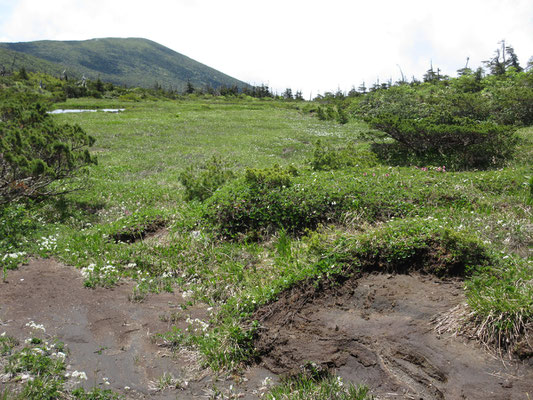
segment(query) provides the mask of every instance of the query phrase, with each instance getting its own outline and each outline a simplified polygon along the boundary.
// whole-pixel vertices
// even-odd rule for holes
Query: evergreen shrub
[[[55,181],[71,178],[83,167],[96,163],[96,158],[89,153],[88,148],[93,145],[95,140],[76,125],[58,125],[46,111],[45,107],[39,102],[27,102],[23,98],[15,96],[10,99],[4,99],[0,104],[0,204],[4,204],[22,197],[29,197],[33,198],[57,194],[62,190],[49,187]]]

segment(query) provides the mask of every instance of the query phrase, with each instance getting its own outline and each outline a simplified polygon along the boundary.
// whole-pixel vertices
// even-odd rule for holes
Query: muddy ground
[[[232,384],[232,393],[244,399],[258,398],[265,389],[262,382],[266,376],[274,377],[297,372],[306,362],[314,362],[332,370],[348,381],[368,384],[379,399],[533,399],[533,359],[522,362],[503,362],[472,342],[446,334],[439,337],[430,321],[436,316],[444,314],[464,300],[461,282],[416,275],[368,275],[353,279],[333,288],[323,289],[305,285],[283,294],[279,301],[262,308],[256,315],[263,325],[257,345],[262,354],[261,364],[247,369],[238,383],[199,369],[193,353],[173,353],[153,340],[154,334],[168,331],[173,323],[185,329],[187,317],[207,320],[210,311],[203,304],[181,309],[186,301],[180,293],[165,293],[150,295],[142,302],[130,302],[133,283],[124,283],[112,289],[86,289],[79,271],[50,260],[34,260],[29,264],[9,273],[7,283],[0,283],[0,333],[5,331],[21,340],[34,334],[26,324],[30,321],[44,325],[47,337],[62,340],[69,350],[69,369],[87,372],[86,387],[97,386],[114,389],[130,399],[181,399],[212,398],[215,387],[228,394]],[[161,389],[157,383],[166,372],[181,382],[181,389]]]
[[[275,303],[259,311],[256,315],[264,328],[258,346],[263,353],[263,365],[277,373],[297,372],[306,362],[314,362],[323,368],[334,369],[344,380],[366,383],[380,399],[533,399],[533,365],[529,362],[504,362],[473,343],[449,335],[439,336],[430,322],[465,300],[461,280],[443,280],[423,275],[390,275],[376,274],[355,277],[339,285],[327,288],[316,288],[311,284],[288,291]]]
[[[85,288],[80,272],[74,268],[62,265],[51,260],[35,260],[28,264],[8,273],[7,283],[0,282],[0,333],[5,332],[21,341],[32,336],[44,336],[41,331],[35,331],[25,325],[31,321],[45,326],[45,338],[56,338],[65,343],[69,352],[69,371],[84,371],[89,379],[82,384],[87,388],[96,386],[117,391],[125,395],[127,399],[188,399],[209,398],[217,390],[228,393],[232,381],[216,377],[199,368],[193,353],[176,354],[166,347],[160,346],[161,340],[154,340],[154,334],[168,332],[173,324],[184,330],[187,326],[186,318],[208,320],[209,311],[206,305],[197,305],[183,310],[180,306],[187,302],[180,293],[164,293],[149,295],[141,302],[130,301],[134,283],[123,283],[112,289],[99,288],[93,289]],[[259,367],[246,372],[246,386],[239,389],[246,398],[257,398],[253,391],[261,388],[261,381],[272,373]],[[160,381],[164,374],[171,375],[179,383],[180,389],[161,388]],[[8,383],[0,381],[0,388]]]

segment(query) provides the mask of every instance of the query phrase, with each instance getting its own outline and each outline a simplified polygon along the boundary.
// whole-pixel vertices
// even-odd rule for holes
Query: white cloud
[[[482,60],[489,58],[502,38],[513,45],[523,64],[533,53],[533,3],[529,0],[450,0],[446,2],[427,0],[407,0],[401,1],[319,0],[183,0],[175,1],[91,0],[20,0],[14,3],[0,0],[0,41],[22,41],[46,39],[75,40],[99,37],[145,37],[240,79],[255,83],[265,82],[280,90],[288,86],[310,92],[334,90],[339,86],[347,91],[353,85],[357,86],[364,80],[369,85],[379,77],[381,81],[400,78],[399,66],[406,75],[421,77],[431,62],[450,75],[463,66],[468,55],[471,66],[479,66]]]

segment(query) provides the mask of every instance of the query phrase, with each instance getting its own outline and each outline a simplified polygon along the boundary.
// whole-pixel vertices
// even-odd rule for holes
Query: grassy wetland
[[[397,353],[387,354],[375,343],[356,342],[378,355],[373,365],[396,371],[394,385],[377,387],[384,375],[362,375],[359,381],[349,361],[363,357],[344,343],[322,354],[290,340],[312,341],[322,333],[332,342],[349,334],[351,323],[331,322],[331,329],[304,327],[302,320],[324,314],[327,322],[337,308],[366,309],[359,320],[372,321],[386,313],[375,299],[381,293],[359,292],[364,287],[384,287],[393,281],[408,288],[387,304],[387,312],[401,312],[421,301],[419,316],[434,337],[440,336],[520,366],[523,376],[531,376],[533,313],[533,267],[531,252],[533,128],[524,125],[516,130],[517,144],[512,158],[492,168],[462,168],[425,161],[397,162],[379,156],[370,137],[377,130],[360,118],[352,117],[344,125],[327,118],[317,118],[319,103],[265,99],[192,95],[173,100],[69,99],[52,107],[70,109],[125,108],[119,113],[76,113],[51,116],[59,124],[76,124],[96,140],[89,151],[99,159],[71,180],[52,183],[67,194],[41,199],[12,202],[2,208],[0,251],[5,288],[19,270],[32,267],[33,260],[47,258],[79,270],[88,297],[128,285],[129,303],[138,306],[162,295],[180,298],[176,313],[160,316],[169,329],[151,333],[153,342],[171,354],[188,353],[195,368],[217,377],[234,377],[231,385],[214,381],[206,395],[212,398],[240,398],[239,390],[247,386],[247,371],[257,365],[265,366],[275,381],[268,377],[245,395],[273,399],[349,399],[386,398],[386,390],[402,393],[403,384],[425,398],[452,398],[458,393],[447,387],[448,375],[422,350],[405,351],[408,345],[384,342]],[[1,399],[19,398],[20,393],[31,398],[131,398],[124,386],[114,385],[72,390],[72,374],[65,376],[65,354],[61,345],[43,344],[39,335],[26,344],[11,331],[0,338],[0,364],[6,389],[0,389]],[[156,383],[153,393],[167,393],[168,398],[187,398],[188,387],[170,368]],[[513,396],[532,394],[531,381],[514,383]],[[431,378],[408,378],[408,361]],[[186,314],[200,305],[209,311],[198,317]],[[370,302],[356,306],[359,294]],[[0,323],[7,325],[7,315],[0,314]],[[376,334],[385,335],[378,327],[370,327]],[[436,296],[424,303],[427,292]]]

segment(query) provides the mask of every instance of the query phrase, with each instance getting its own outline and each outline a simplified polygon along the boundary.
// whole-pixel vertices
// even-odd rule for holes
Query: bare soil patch
[[[123,283],[111,289],[101,288],[91,289],[85,288],[79,271],[51,260],[34,260],[30,264],[9,272],[7,282],[0,282],[0,333],[5,332],[22,341],[37,333],[41,338],[44,333],[32,331],[26,324],[30,321],[44,325],[46,338],[56,338],[65,343],[69,352],[69,370],[84,371],[88,377],[85,388],[97,386],[112,389],[125,395],[127,399],[195,399],[208,397],[214,386],[222,390],[229,387],[233,382],[218,379],[206,371],[199,370],[193,353],[174,355],[169,349],[159,346],[153,339],[154,334],[168,332],[173,325],[183,329],[187,327],[186,318],[207,320],[209,312],[206,305],[195,305],[184,310],[179,306],[186,303],[180,293],[163,293],[150,295],[141,303],[129,301],[134,283]],[[244,393],[254,391],[268,372],[257,368],[248,372],[246,386],[238,389]],[[164,373],[188,384],[180,389],[165,389],[157,386]]]
[[[278,301],[262,308],[255,315],[263,327],[257,345],[262,355],[262,365],[277,374],[296,374],[308,361],[332,370],[348,381],[368,384],[380,399],[533,399],[533,359],[524,362],[499,360],[474,343],[448,335],[438,336],[431,321],[465,300],[461,280],[443,280],[427,275],[393,275],[371,274],[352,278],[335,286],[317,287],[310,283],[285,292]]]
[[[262,354],[262,365],[248,369],[237,381],[218,377],[208,371],[199,370],[191,352],[174,354],[153,340],[154,334],[169,331],[172,325],[187,328],[186,318],[208,320],[209,307],[199,304],[184,310],[179,306],[186,302],[179,292],[150,295],[141,303],[128,301],[134,283],[123,283],[113,289],[86,289],[79,271],[50,260],[34,260],[29,264],[9,273],[7,283],[0,283],[0,331],[22,340],[35,334],[26,324],[30,321],[46,326],[46,336],[64,341],[69,351],[69,370],[85,371],[88,376],[87,388],[94,386],[114,389],[129,399],[192,399],[211,398],[217,391],[243,399],[256,399],[265,389],[262,384],[263,378],[296,373],[306,362],[314,362],[335,372],[348,381],[368,384],[380,399],[527,399],[533,397],[533,360],[504,363],[473,343],[446,335],[438,336],[430,321],[465,300],[460,280],[443,280],[423,275],[367,275],[353,278],[334,286],[323,287],[307,284],[285,292],[278,301],[260,309],[255,316],[263,326],[257,345]],[[157,388],[158,382],[165,373],[187,384],[180,389]]]

